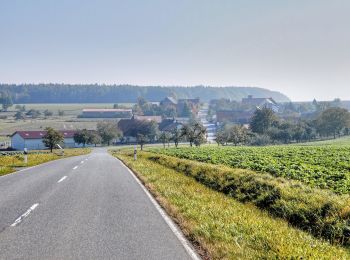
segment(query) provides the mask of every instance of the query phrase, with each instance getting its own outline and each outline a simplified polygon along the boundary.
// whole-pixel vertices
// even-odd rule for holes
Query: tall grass
[[[193,178],[166,167],[148,158],[142,152],[135,163],[130,153],[120,152],[113,154],[125,162],[129,167],[133,169],[161,204],[180,226],[187,237],[194,243],[205,258],[218,259],[346,259],[350,258],[349,252],[345,249],[314,238],[307,233],[291,227],[285,221],[271,217],[267,212],[262,211],[250,204],[241,203],[223,193],[215,191],[198,182]]]

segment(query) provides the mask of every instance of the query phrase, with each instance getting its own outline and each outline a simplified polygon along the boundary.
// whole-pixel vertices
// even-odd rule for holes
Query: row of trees
[[[320,138],[326,138],[331,137],[335,138],[342,135],[348,135],[350,132],[350,114],[346,109],[333,107],[323,110],[314,120],[299,120],[297,123],[279,119],[271,109],[265,108],[256,110],[251,120],[249,129],[236,125],[225,124],[218,130],[216,142],[223,145],[228,143],[239,144],[264,145],[272,143],[279,143],[302,142],[314,140]]]
[[[179,128],[175,128],[170,132],[158,132],[154,126],[154,122],[146,122],[143,124],[135,125],[131,128],[134,133],[128,133],[136,137],[137,142],[141,147],[141,151],[146,143],[153,142],[162,142],[165,148],[166,143],[174,142],[176,148],[180,142],[185,141],[189,142],[191,147],[194,145],[199,146],[206,141],[206,130],[200,122],[193,121]],[[103,144],[109,145],[114,139],[118,138],[123,142],[123,135],[114,122],[107,121],[105,122],[99,122],[96,131],[84,129],[77,131],[74,136],[74,140],[77,144],[81,144],[84,148],[88,144],[92,145]],[[44,144],[52,151],[55,146],[63,141],[63,135],[59,132],[50,127],[45,129],[47,132],[43,139]]]

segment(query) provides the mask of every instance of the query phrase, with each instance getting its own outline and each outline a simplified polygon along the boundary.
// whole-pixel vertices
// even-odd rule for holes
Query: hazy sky
[[[37,83],[41,82],[70,83],[126,83],[142,85],[175,85],[258,86],[280,91],[284,93],[294,100],[309,100],[315,98],[322,100],[335,98],[350,99],[350,0],[170,0],[94,0],[0,0],[0,83]]]

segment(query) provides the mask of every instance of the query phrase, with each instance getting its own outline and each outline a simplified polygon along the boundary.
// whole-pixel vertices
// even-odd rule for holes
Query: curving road
[[[67,158],[51,162],[20,172],[0,177],[0,259],[193,259],[185,248],[178,238],[161,215],[142,188],[124,165],[110,155],[103,149],[96,149],[89,155]]]

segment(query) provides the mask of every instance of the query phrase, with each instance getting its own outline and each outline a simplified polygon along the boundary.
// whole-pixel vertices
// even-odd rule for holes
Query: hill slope
[[[282,93],[261,88],[253,87],[208,87],[204,86],[184,87],[175,86],[173,87],[149,86],[119,85],[79,85],[57,84],[35,84],[16,85],[0,84],[0,91],[10,91],[13,95],[14,103],[116,103],[121,102],[128,103],[135,102],[140,95],[151,101],[156,102],[173,93],[179,98],[194,98],[198,97],[203,101],[208,101],[212,99],[223,98],[229,98],[233,100],[240,100],[248,95],[252,95],[256,97],[272,97],[278,102],[286,102],[290,99]]]

